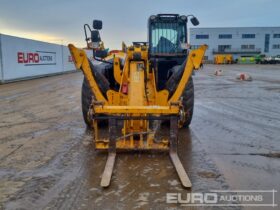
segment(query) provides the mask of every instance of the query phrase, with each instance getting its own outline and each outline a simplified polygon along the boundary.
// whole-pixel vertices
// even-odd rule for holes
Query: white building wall
[[[262,54],[266,54],[264,55],[271,56],[280,55],[280,49],[273,49],[273,44],[280,44],[280,38],[274,38],[273,35],[276,34],[280,34],[280,27],[242,27],[238,28],[190,28],[190,45],[196,45],[207,44],[209,47],[205,55],[208,56],[208,60],[213,60],[213,50],[218,50],[218,45],[231,45],[231,49],[241,49],[241,45],[255,45],[255,49],[260,49]],[[265,44],[265,35],[270,33],[269,52],[264,52]],[[219,39],[219,34],[232,34],[232,39]],[[209,35],[209,39],[196,39],[196,35]],[[255,34],[255,38],[242,38],[242,34]],[[241,54],[233,54],[236,59]]]
[[[70,71],[74,69],[75,69],[75,68],[72,57],[68,48],[69,47],[63,46],[62,46],[63,62],[63,71]]]
[[[75,70],[74,62],[69,58],[70,54],[68,47],[60,45],[16,37],[0,34],[0,58],[0,71],[1,69],[0,80],[1,82],[10,81],[29,78],[32,77],[40,77],[46,75],[61,73]]]
[[[0,83],[3,83],[4,82],[3,78],[3,74],[2,61],[2,49],[1,40],[2,36],[0,33]]]
[[[71,55],[68,47],[64,46],[62,46],[63,63],[63,70],[64,72],[71,71],[75,69],[75,65],[74,65],[72,56]],[[91,50],[85,50],[86,53],[88,58],[92,61],[93,61],[93,51]]]

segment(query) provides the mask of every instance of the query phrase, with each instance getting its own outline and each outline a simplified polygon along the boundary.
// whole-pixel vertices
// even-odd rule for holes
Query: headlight
[[[157,18],[155,17],[157,16],[154,15],[150,16],[151,21],[152,20],[155,20]]]
[[[184,21],[188,20],[187,19],[187,16],[183,15],[179,17],[181,18],[180,19]]]

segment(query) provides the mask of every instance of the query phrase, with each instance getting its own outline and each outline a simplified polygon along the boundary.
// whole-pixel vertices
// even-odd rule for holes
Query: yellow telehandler
[[[85,122],[93,131],[93,138],[96,150],[107,150],[109,154],[101,180],[101,187],[109,187],[117,151],[128,150],[168,150],[182,185],[187,188],[191,187],[191,182],[177,154],[178,128],[183,127],[188,127],[192,118],[194,102],[194,93],[192,75],[194,70],[199,68],[206,50],[207,46],[203,45],[198,49],[190,51],[187,42],[187,23],[190,16],[193,25],[198,25],[199,21],[193,15],[163,14],[151,15],[148,20],[148,42],[133,42],[133,45],[127,47],[123,42],[122,50],[106,51],[99,32],[102,28],[102,20],[93,20],[93,30],[88,24],[84,25],[87,47],[93,50],[94,63],[89,60],[85,51],[77,48],[73,44],[68,45],[75,64],[76,68],[82,70],[84,77],[82,89],[82,109]],[[158,126],[154,126],[154,122],[161,122],[170,121],[170,130],[167,137],[156,138]],[[99,127],[108,122],[109,138],[102,138]],[[87,36],[90,31],[90,37]]]

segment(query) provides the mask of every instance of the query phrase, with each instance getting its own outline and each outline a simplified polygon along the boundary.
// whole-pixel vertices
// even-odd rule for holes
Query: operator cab
[[[191,21],[194,26],[199,24],[197,18],[192,15],[186,16],[181,16],[177,14],[159,14],[150,16],[148,23],[148,32],[149,52],[149,56],[151,63],[152,67],[155,71],[157,87],[160,90],[164,89],[167,81],[170,76],[183,64],[186,59],[188,54],[188,50],[189,46],[187,42],[187,27],[188,17],[192,16]]]
[[[192,15],[184,16],[186,15],[170,14],[160,14],[156,15],[151,15],[148,20],[148,42],[133,42],[133,45],[138,47],[142,45],[146,47],[148,44],[148,55],[152,69],[155,71],[156,83],[158,90],[168,89],[172,93],[171,89],[175,89],[169,87],[168,82],[172,75],[179,79],[183,71],[188,53],[189,44],[187,42],[187,26],[188,18],[191,17],[190,21],[195,26],[199,25],[197,18]],[[112,60],[105,59],[108,54],[108,50],[104,49],[104,45],[101,39],[99,31],[102,29],[102,20],[94,20],[93,23],[92,28],[87,24],[84,25],[84,29],[87,45],[87,49],[93,49],[93,57],[95,61],[99,61],[99,64],[93,63],[93,67],[99,72],[106,77],[110,84],[111,89],[118,89],[118,85],[114,80]],[[126,46],[122,48],[125,51]],[[90,32],[90,36],[88,36],[88,32]]]

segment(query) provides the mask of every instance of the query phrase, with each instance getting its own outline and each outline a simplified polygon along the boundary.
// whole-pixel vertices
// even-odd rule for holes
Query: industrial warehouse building
[[[191,48],[195,49],[203,44],[207,44],[209,47],[205,55],[205,60],[213,61],[215,54],[232,54],[234,59],[236,59],[241,56],[250,56],[260,54],[264,54],[267,56],[273,56],[280,55],[280,27],[228,27],[224,28],[190,28],[190,40]]]

